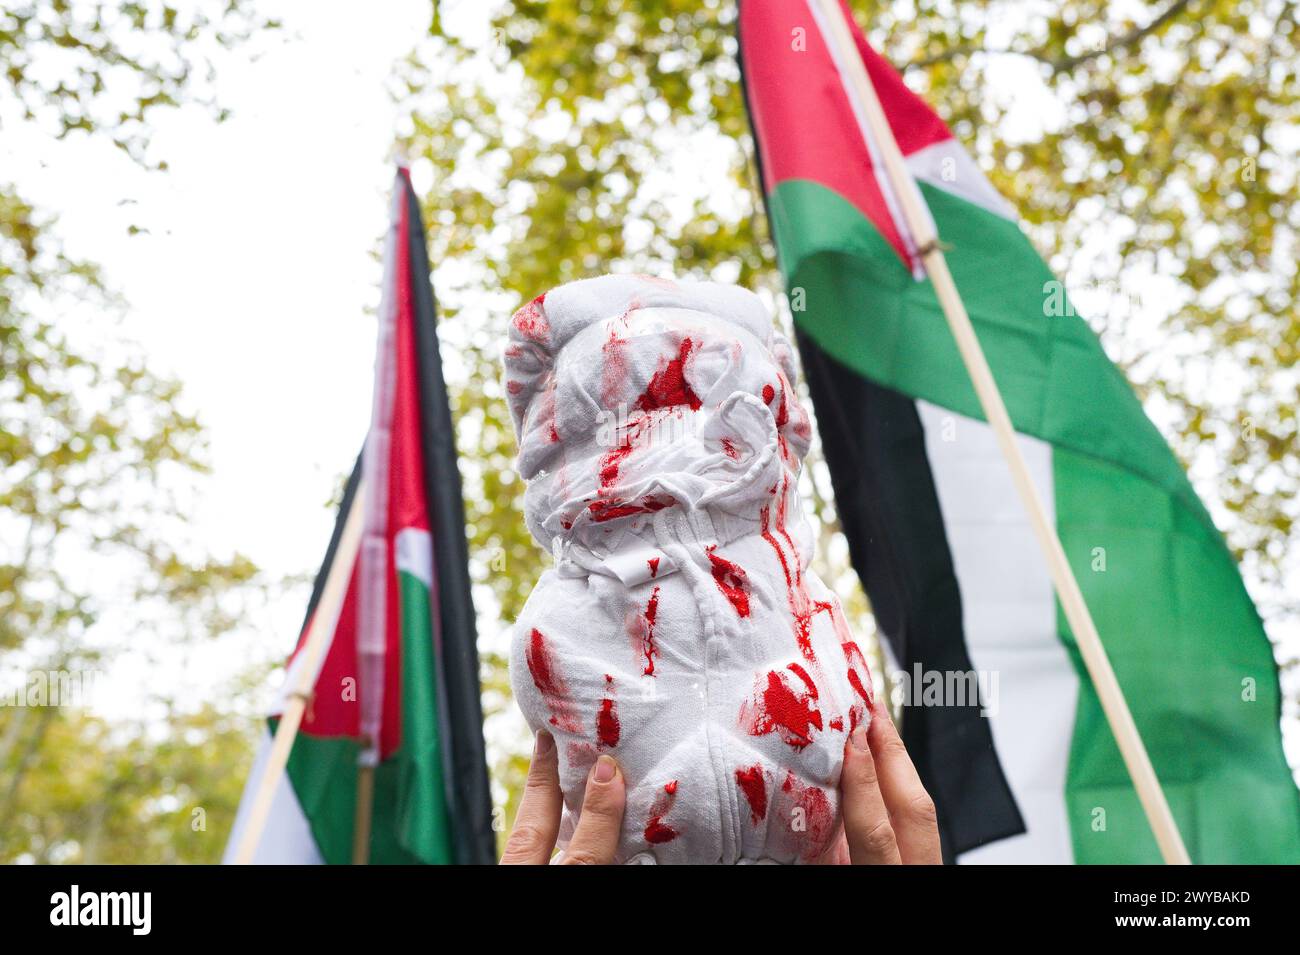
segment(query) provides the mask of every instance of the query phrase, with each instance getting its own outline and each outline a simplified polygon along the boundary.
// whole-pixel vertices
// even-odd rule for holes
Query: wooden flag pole
[[[365,865],[369,864],[371,827],[375,774],[375,765],[368,761],[358,763],[357,794],[354,824],[352,865]]]
[[[331,563],[329,573],[312,617],[303,646],[291,670],[293,685],[288,688],[287,702],[282,713],[273,742],[234,860],[235,864],[250,864],[261,840],[276,789],[285,770],[290,751],[300,727],[319,667],[334,632],[350,580],[362,537],[365,484],[363,479],[358,485]]]
[[[828,32],[827,41],[833,44],[879,148],[891,184],[953,334],[983,410],[1011,470],[1015,486],[1027,510],[1065,614],[1165,862],[1169,864],[1190,864],[1190,859],[1166,799],[1057,534],[1050,523],[1016,441],[1013,426],[971,322],[950,273],[932,221],[903,158],[859,52],[846,14],[837,0],[816,0]]]

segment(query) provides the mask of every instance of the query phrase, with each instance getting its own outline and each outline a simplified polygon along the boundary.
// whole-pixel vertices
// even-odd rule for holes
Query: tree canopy
[[[5,683],[23,682],[22,672],[99,673],[134,642],[147,638],[184,641],[219,636],[235,624],[241,609],[232,592],[257,580],[257,570],[245,556],[213,558],[187,533],[186,517],[195,478],[205,470],[203,431],[198,418],[181,410],[179,383],[151,372],[144,351],[118,333],[118,320],[126,308],[95,265],[66,254],[54,216],[30,204],[13,184],[0,180],[0,651],[6,655]],[[109,724],[87,712],[80,698],[70,706],[0,707],[0,860],[66,861],[213,860],[220,857],[221,838],[195,838],[190,811],[211,793],[212,830],[228,828],[234,808],[222,794],[248,755],[247,726],[234,733],[229,718],[202,707],[180,706],[163,688],[155,701],[168,715],[149,724]],[[146,167],[166,166],[150,155],[150,117],[159,109],[186,101],[206,104],[220,121],[206,48],[234,44],[268,23],[255,19],[241,2],[206,2],[180,10],[162,2],[58,3],[9,4],[0,15],[0,124],[25,124],[60,139],[75,135],[106,138]],[[126,631],[107,641],[90,639],[93,626],[117,610],[101,585],[106,575],[117,583]]]

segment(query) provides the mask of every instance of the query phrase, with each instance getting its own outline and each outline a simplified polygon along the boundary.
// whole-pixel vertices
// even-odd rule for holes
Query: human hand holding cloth
[[[942,860],[933,803],[924,788],[887,712],[869,726],[855,731],[845,751],[840,784],[844,818],[844,833],[818,861],[828,864],[940,864]],[[501,864],[542,864],[550,862],[559,828],[562,803],[553,738],[545,731],[540,731],[523,798]],[[567,852],[556,861],[562,864],[608,864],[615,860],[625,800],[625,784],[616,764],[609,756],[592,773],[584,799],[582,819]]]

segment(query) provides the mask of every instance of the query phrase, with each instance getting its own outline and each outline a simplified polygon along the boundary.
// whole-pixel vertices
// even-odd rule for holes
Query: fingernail
[[[611,757],[607,755],[601,755],[593,768],[593,780],[599,783],[606,783],[613,779],[617,770],[617,766],[615,760]]]
[[[534,756],[543,756],[549,754],[554,747],[554,740],[550,733],[543,729],[536,734]]]
[[[865,727],[859,725],[852,733],[850,737],[850,742],[853,747],[860,751],[869,751],[869,747],[867,731]]]
[[[887,722],[892,723],[894,722],[892,713],[887,705],[878,697],[873,697],[870,702],[870,711],[873,717],[873,722],[876,717],[882,718]]]

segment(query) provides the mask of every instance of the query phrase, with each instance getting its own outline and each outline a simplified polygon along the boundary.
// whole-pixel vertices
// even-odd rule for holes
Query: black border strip
[[[472,599],[462,491],[455,438],[436,331],[437,315],[420,205],[407,174],[399,175],[408,210],[407,252],[409,256],[420,387],[422,442],[424,455],[427,501],[432,537],[436,610],[439,617],[438,660],[449,730],[444,739],[449,765],[456,861],[471,864],[492,864],[496,857],[496,838],[492,826],[492,806],[484,740],[475,615]]]

